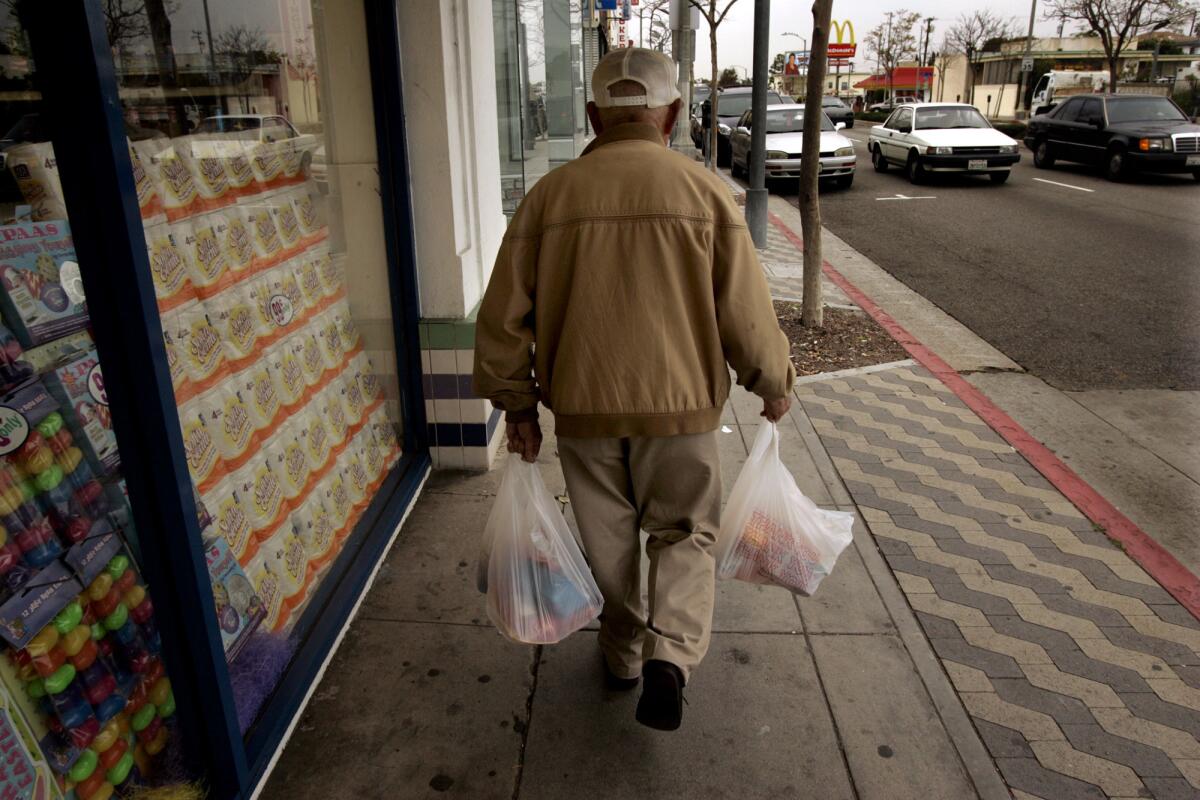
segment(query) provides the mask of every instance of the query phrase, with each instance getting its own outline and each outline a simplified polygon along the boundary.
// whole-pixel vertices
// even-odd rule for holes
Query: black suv
[[[718,129],[717,162],[718,166],[729,166],[731,162],[731,154],[730,137],[732,129],[743,114],[750,109],[752,100],[752,87],[734,87],[718,91]],[[710,123],[711,98],[702,104],[701,117],[705,142],[707,140]],[[786,102],[776,91],[768,90],[766,104],[776,104]]]
[[[1073,96],[1046,113],[1030,119],[1024,142],[1034,153],[1034,165],[1040,168],[1051,168],[1057,159],[1101,165],[1109,180],[1120,180],[1137,171],[1168,173],[1190,173],[1200,182],[1200,128],[1169,98],[1151,95],[1123,94],[1118,95],[1087,94]]]

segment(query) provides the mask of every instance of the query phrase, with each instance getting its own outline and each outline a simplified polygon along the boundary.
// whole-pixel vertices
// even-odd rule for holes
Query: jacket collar
[[[663,138],[661,132],[653,124],[636,122],[617,125],[603,132],[587,145],[580,156],[584,156],[605,145],[620,141],[639,140],[652,142],[663,145]]]

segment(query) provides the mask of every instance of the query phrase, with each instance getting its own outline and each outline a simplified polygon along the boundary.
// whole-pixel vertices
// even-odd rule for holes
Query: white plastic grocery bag
[[[512,453],[508,459],[495,502],[484,531],[478,573],[479,589],[487,593],[487,613],[504,637],[523,644],[548,644],[560,641],[599,616],[604,599],[554,497],[548,492],[536,467]]]
[[[802,493],[779,457],[779,431],[774,423],[761,425],[751,452],[736,481],[723,514],[715,556],[719,578],[782,586],[799,595],[811,595],[825,576],[830,573],[839,554],[852,540],[853,513],[823,510]]]

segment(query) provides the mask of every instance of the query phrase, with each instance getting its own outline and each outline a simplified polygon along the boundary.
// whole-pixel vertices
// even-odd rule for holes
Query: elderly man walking
[[[786,337],[778,328],[767,286],[743,218],[723,180],[665,146],[681,107],[673,62],[657,51],[630,47],[607,54],[594,69],[588,115],[598,135],[578,159],[549,173],[533,187],[515,214],[505,236],[476,323],[475,389],[506,413],[509,450],[535,461],[541,444],[537,402],[553,411],[563,472],[586,554],[604,600],[599,641],[610,689],[632,689],[645,678],[635,718],[649,727],[671,731],[681,724],[683,686],[708,649],[714,601],[714,544],[719,526],[721,494],[717,433],[733,367],[738,383],[764,399],[763,416],[774,422],[787,413],[794,376]],[[639,529],[648,533],[648,605],[643,599]]]

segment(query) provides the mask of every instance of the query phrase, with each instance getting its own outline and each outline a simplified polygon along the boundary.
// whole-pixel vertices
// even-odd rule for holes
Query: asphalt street
[[[1007,185],[994,186],[986,177],[935,177],[927,185],[913,186],[896,170],[875,174],[866,150],[868,128],[861,125],[845,132],[855,141],[859,156],[856,181],[850,190],[822,189],[822,223],[844,240],[1035,375],[1061,389],[1200,388],[1200,184],[1190,176],[1141,176],[1121,185],[1108,182],[1091,168],[1061,163],[1053,170],[1037,170],[1026,148]],[[782,185],[774,191],[795,195]]]

